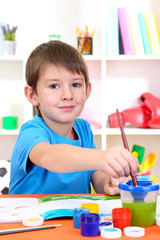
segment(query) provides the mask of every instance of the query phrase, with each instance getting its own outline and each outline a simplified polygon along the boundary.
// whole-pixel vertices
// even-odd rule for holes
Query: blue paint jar
[[[75,228],[79,228],[80,230],[80,220],[81,214],[85,213],[89,213],[90,210],[86,208],[74,208],[73,211],[73,227]]]
[[[80,219],[81,235],[84,236],[91,237],[98,236],[99,234],[99,214],[91,213],[86,213],[82,214]]]

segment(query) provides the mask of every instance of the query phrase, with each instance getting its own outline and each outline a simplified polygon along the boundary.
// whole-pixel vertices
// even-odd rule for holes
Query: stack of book
[[[144,14],[140,13],[129,13],[126,7],[119,8],[113,7],[108,7],[106,15],[106,51],[107,55],[117,55],[122,54],[135,55],[156,54],[160,54],[160,39],[157,26],[155,15],[152,10]]]

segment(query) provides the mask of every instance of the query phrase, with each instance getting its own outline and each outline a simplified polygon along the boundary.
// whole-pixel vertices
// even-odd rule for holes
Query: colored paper
[[[139,16],[135,13],[129,13],[129,17],[131,29],[133,41],[134,45],[135,53],[136,54],[144,55],[145,54],[142,38],[139,22],[138,17]]]
[[[106,18],[106,54],[109,55],[118,55],[119,53],[119,31],[118,14],[118,8],[114,7],[110,6],[112,7],[107,7]]]
[[[152,53],[151,49],[148,35],[144,16],[142,13],[138,13],[138,17],[141,33],[142,39],[144,48],[145,54],[152,54]]]
[[[152,11],[150,11],[144,15],[145,20],[148,34],[149,38],[149,40],[151,48],[152,54],[159,54],[160,52],[160,40],[158,31],[157,24],[156,20],[155,15]]]
[[[128,11],[127,13],[126,7],[122,7],[124,8],[118,8],[118,14],[120,30],[122,41],[124,52],[124,54],[135,54],[134,46],[133,41],[131,29],[129,18]]]

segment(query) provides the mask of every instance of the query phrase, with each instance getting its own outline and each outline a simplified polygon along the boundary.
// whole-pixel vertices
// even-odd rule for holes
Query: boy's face
[[[74,119],[79,116],[84,106],[86,100],[89,96],[91,88],[90,83],[87,89],[86,88],[84,76],[81,74],[73,73],[69,71],[65,68],[61,66],[56,66],[52,64],[47,66],[41,74],[37,84],[37,90],[35,96],[36,101],[34,105],[38,106],[42,116],[47,125],[52,126],[53,122],[66,124],[71,123],[73,124]]]

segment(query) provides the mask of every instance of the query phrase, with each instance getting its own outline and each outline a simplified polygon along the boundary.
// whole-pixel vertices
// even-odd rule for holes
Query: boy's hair
[[[64,67],[68,70],[74,73],[75,72],[79,74],[83,74],[83,75],[85,79],[86,89],[88,86],[89,80],[87,64],[81,55],[75,48],[68,44],[61,41],[59,41],[53,40],[55,41],[50,41],[42,44],[35,48],[30,55],[27,61],[26,66],[26,72],[25,72],[27,84],[32,87],[33,90],[36,91],[37,83],[39,79],[41,73],[49,64],[53,64],[57,66],[59,65]]]

